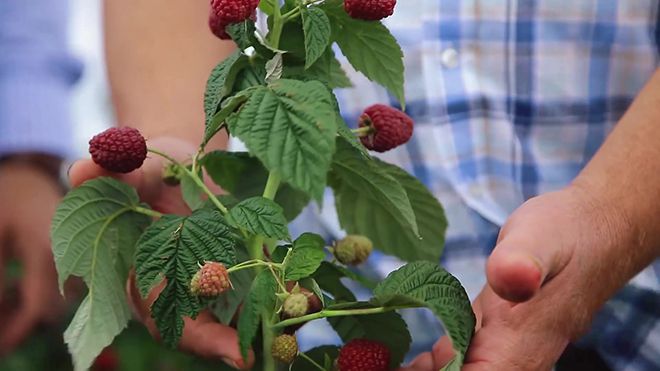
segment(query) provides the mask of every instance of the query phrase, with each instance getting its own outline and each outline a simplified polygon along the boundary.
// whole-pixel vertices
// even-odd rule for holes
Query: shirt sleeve
[[[68,0],[1,0],[0,5],[0,156],[25,152],[38,152],[64,157],[72,156],[73,131],[70,110],[71,87],[79,78],[82,68],[81,63],[69,53],[67,36],[68,16]]]

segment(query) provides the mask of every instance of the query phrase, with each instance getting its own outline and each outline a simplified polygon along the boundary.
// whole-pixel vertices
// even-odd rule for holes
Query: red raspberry
[[[368,127],[372,129],[369,133],[361,138],[363,145],[369,149],[379,152],[385,152],[405,143],[410,139],[413,133],[414,122],[410,117],[401,111],[391,107],[379,104],[367,108],[360,118],[359,127]]]
[[[120,362],[119,356],[116,351],[112,348],[108,347],[103,350],[96,358],[90,370],[97,371],[114,371],[119,370]]]
[[[355,339],[344,345],[340,351],[337,363],[340,371],[389,371],[390,353],[389,349],[379,342],[365,339]]]
[[[379,20],[390,16],[394,13],[394,9],[396,4],[396,0],[344,0],[345,11],[353,18],[372,21]]]
[[[191,292],[195,295],[206,297],[215,297],[226,291],[232,287],[226,267],[222,263],[212,262],[206,262],[198,272],[193,277],[190,284]]]
[[[209,19],[209,26],[212,32],[218,37],[227,40],[231,37],[226,33],[225,28],[229,25],[242,22],[248,19],[256,19],[256,10],[259,4],[259,0],[211,0],[211,9]]]
[[[146,157],[147,153],[146,141],[137,129],[125,127],[119,128],[111,128],[93,137],[89,142],[89,151],[94,162],[107,170],[118,173],[128,173],[140,167],[143,163]]]

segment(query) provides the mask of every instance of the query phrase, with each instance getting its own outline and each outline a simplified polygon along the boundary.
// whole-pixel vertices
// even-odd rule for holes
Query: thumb
[[[553,277],[564,268],[570,259],[570,248],[563,242],[561,229],[558,222],[563,216],[555,215],[557,208],[555,204],[554,209],[542,206],[547,202],[532,200],[514,213],[502,230],[497,244],[487,263],[486,271],[489,284],[495,293],[506,300],[514,302],[523,302],[532,298],[540,289],[542,285]]]

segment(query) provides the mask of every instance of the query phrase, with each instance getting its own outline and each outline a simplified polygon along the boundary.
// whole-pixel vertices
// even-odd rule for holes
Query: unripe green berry
[[[370,255],[373,249],[373,245],[370,239],[364,236],[356,235],[350,235],[336,243],[333,251],[337,260],[346,265],[359,265],[365,262]]]
[[[301,293],[293,293],[286,298],[283,304],[283,310],[286,316],[290,318],[294,318],[304,316],[307,312],[309,308],[308,298],[305,294]]]
[[[283,363],[287,364],[291,364],[294,360],[298,353],[298,346],[296,337],[292,335],[284,334],[274,339],[271,350],[273,358]]]

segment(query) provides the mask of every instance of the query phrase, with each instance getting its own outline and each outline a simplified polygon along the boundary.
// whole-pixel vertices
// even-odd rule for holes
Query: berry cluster
[[[93,137],[89,142],[89,151],[94,162],[105,169],[117,173],[128,173],[140,167],[146,158],[147,154],[147,148],[145,139],[137,129],[126,127],[111,128]]]
[[[226,27],[229,25],[242,22],[250,18],[256,19],[256,10],[259,4],[259,0],[211,0],[211,8],[209,18],[209,26],[214,35],[224,40],[229,40],[230,38],[226,31]]]
[[[362,135],[361,140],[364,146],[371,150],[379,152],[385,152],[406,143],[412,137],[414,122],[408,115],[401,111],[385,105],[377,104],[366,109],[360,118],[359,127],[370,129],[363,137]]]

